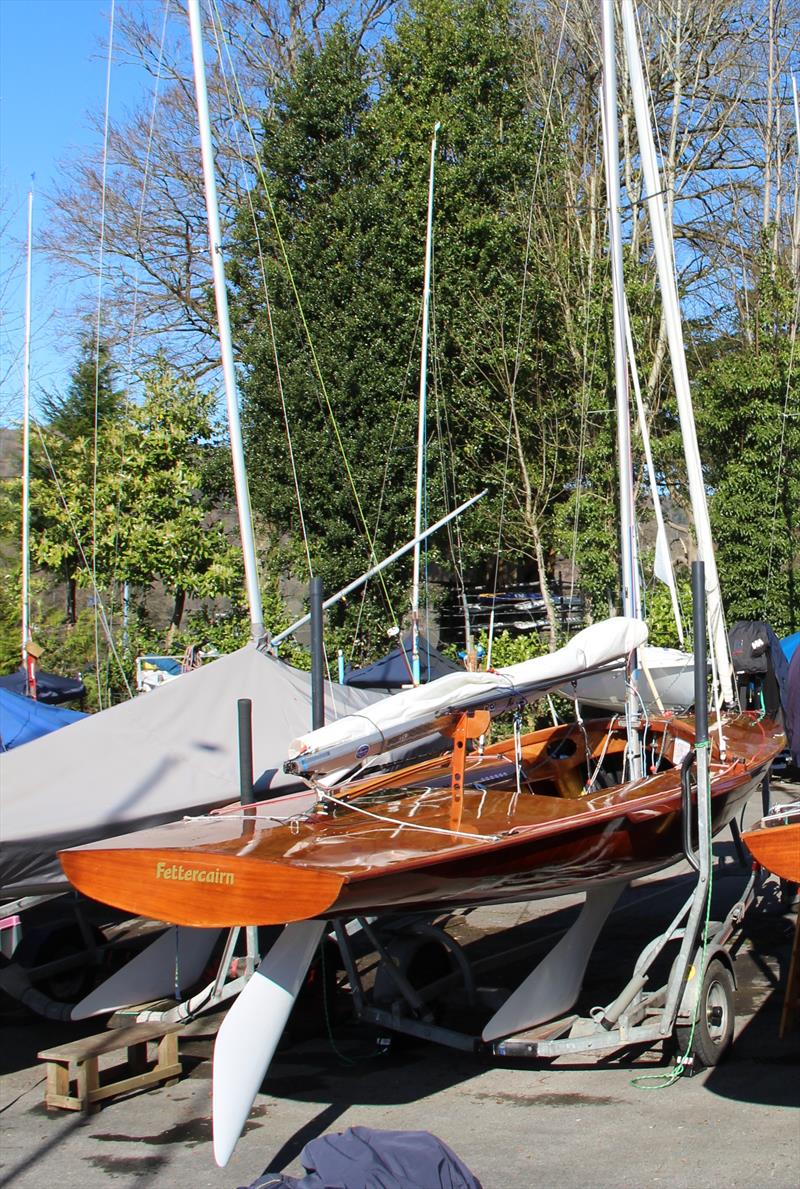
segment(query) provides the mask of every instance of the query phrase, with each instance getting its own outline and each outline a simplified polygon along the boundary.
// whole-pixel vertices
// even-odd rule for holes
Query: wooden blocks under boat
[[[342,876],[333,872],[267,862],[225,848],[210,852],[199,849],[142,849],[120,846],[107,848],[93,847],[60,852],[59,858],[72,885],[91,898],[132,913],[173,924],[200,927],[227,927],[235,925],[281,924],[312,918],[325,911],[335,900],[344,882]]]
[[[59,1108],[90,1113],[102,1100],[178,1078],[182,1071],[178,1055],[178,1033],[182,1024],[162,1025],[137,1024],[77,1040],[39,1052],[38,1057],[47,1063],[45,1103],[48,1108]],[[126,1060],[104,1071],[105,1079],[101,1086],[100,1057],[118,1053],[123,1053]],[[156,1058],[152,1066],[148,1061],[147,1046],[151,1041],[157,1044]],[[111,1076],[122,1072],[125,1076]],[[75,1078],[70,1077],[74,1067]]]

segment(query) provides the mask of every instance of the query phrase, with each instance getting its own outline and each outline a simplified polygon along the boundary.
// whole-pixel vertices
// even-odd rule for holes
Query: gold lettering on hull
[[[219,868],[211,870],[202,868],[187,867],[181,864],[157,861],[155,875],[157,879],[170,880],[228,886],[234,885],[236,876],[231,872],[227,872]]]

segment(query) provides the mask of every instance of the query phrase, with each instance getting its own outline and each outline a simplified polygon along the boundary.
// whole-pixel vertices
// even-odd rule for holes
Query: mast
[[[246,588],[250,615],[251,637],[256,644],[262,643],[265,637],[250,497],[245,466],[235,369],[232,346],[216,185],[203,52],[199,0],[187,0],[192,46],[197,107],[209,232],[209,238],[230,437],[238,515],[244,563]]]
[[[605,163],[612,284],[618,470],[619,474],[621,564],[623,616],[642,619],[638,568],[638,552],[635,534],[633,476],[627,353],[625,327],[626,321],[620,207],[616,60],[613,4],[601,0],[604,84],[602,89],[604,156]],[[640,735],[638,731],[639,703],[632,682],[626,682],[626,727],[632,779],[640,779],[643,773]],[[638,653],[635,649],[631,657],[630,670],[638,669]]]
[[[648,109],[632,0],[622,0],[621,6],[624,35],[646,195],[646,203],[650,219],[682,433],[690,496],[694,516],[699,558],[705,563],[705,582],[709,636],[723,703],[733,704],[732,667],[724,619],[721,596],[689,383],[671,241],[662,198],[662,190]],[[695,664],[704,664],[704,658],[695,655]]]
[[[419,629],[420,568],[423,493],[425,474],[427,371],[432,253],[432,234],[435,162],[437,146],[437,136],[441,124],[437,121],[435,125],[431,143],[423,295],[422,332],[419,393],[417,456],[417,478],[415,512],[415,544],[413,558],[413,573],[411,603],[412,633],[412,679],[415,686],[420,684]]]
[[[30,455],[30,368],[32,225],[33,185],[28,192],[28,224],[24,332],[22,474],[21,529],[22,606],[21,613],[21,660],[27,674],[28,648],[30,637],[30,559],[29,539]]]

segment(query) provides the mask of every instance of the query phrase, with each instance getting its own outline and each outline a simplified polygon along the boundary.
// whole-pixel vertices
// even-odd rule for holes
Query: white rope
[[[408,829],[461,838],[471,841],[497,842],[502,838],[503,834],[485,835],[475,834],[423,825],[415,822],[402,821],[372,812],[358,805],[353,801],[341,801],[317,786],[315,790],[323,801],[327,801],[341,808],[351,810],[378,821],[392,826],[397,829]]]

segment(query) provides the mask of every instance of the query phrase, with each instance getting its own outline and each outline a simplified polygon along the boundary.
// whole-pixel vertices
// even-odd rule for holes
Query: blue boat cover
[[[790,662],[795,652],[800,646],[800,631],[795,633],[781,640],[780,645],[787,661]]]
[[[86,694],[86,689],[80,678],[66,678],[37,670],[36,680],[37,684],[37,702],[53,706],[69,701],[83,699]],[[22,696],[26,695],[27,683],[24,669],[20,668],[11,674],[0,677],[0,688]]]
[[[325,1135],[307,1143],[299,1158],[308,1175],[300,1178],[268,1172],[252,1183],[249,1189],[413,1189],[481,1189],[480,1182],[444,1142],[430,1133],[422,1131],[392,1132],[357,1126],[340,1133]]]
[[[49,706],[12,692],[4,688],[0,688],[0,750],[8,751],[23,744],[59,729],[87,716],[80,712],[56,706]]]
[[[403,688],[412,684],[411,667],[412,633],[407,634],[392,652],[375,662],[360,669],[345,673],[344,683],[358,688],[387,690]],[[419,637],[420,671],[421,682],[426,683],[449,673],[463,671],[461,666],[437,651],[421,633]]]

